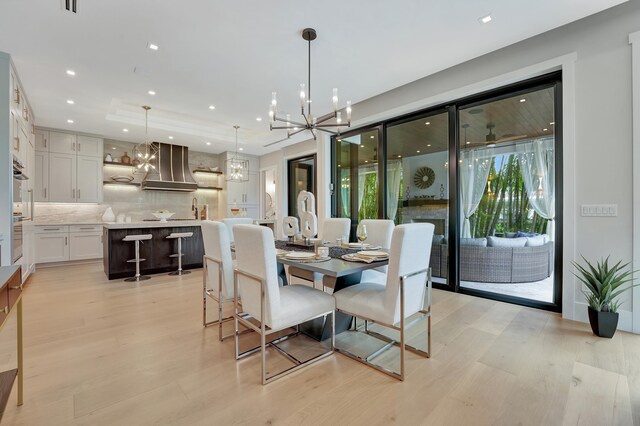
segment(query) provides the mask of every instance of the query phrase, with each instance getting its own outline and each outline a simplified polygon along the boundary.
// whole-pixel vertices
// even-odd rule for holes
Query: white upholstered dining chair
[[[323,222],[321,232],[321,238],[332,243],[335,243],[337,239],[344,236],[348,238],[350,233],[351,220],[348,218],[326,218]]]
[[[234,228],[236,225],[249,224],[253,224],[254,220],[251,218],[246,218],[223,218],[222,221],[228,228],[230,241],[232,243],[234,243]]]
[[[233,264],[228,227],[221,222],[213,221],[202,221],[201,228],[204,246],[203,267],[203,326],[218,325],[219,331],[219,337],[221,341],[225,338],[232,337],[232,335],[222,336],[222,324],[233,319],[232,315],[225,318],[222,317],[223,303],[233,301]],[[207,321],[207,300],[210,298],[217,302],[217,320]]]
[[[366,243],[386,249],[390,248],[392,235],[395,225],[392,220],[384,219],[365,219],[359,222],[366,226],[367,232],[367,236]],[[362,274],[361,281],[366,282],[376,282],[382,284],[386,283],[386,275],[388,268],[386,265],[376,268],[363,271]]]
[[[236,256],[237,264],[234,276],[234,294],[242,293],[242,307],[235,297],[235,326],[236,360],[260,350],[262,371],[262,383],[265,384],[323,358],[333,353],[335,338],[334,327],[332,327],[329,350],[321,353],[305,361],[301,361],[290,355],[286,357],[295,363],[293,367],[270,376],[267,374],[266,355],[267,346],[272,346],[280,352],[286,353],[283,347],[278,346],[280,339],[267,343],[267,338],[274,333],[291,328],[296,329],[298,324],[331,314],[331,324],[335,324],[335,303],[332,296],[321,291],[304,285],[291,285],[280,287],[278,281],[276,253],[273,232],[268,228],[256,225],[237,225],[234,229],[236,240]],[[239,354],[238,344],[239,324],[260,334],[261,340],[260,347]],[[298,335],[296,331],[289,336]]]
[[[364,329],[367,334],[386,341],[388,345],[368,356],[363,358],[344,349],[336,346],[336,350],[375,368],[400,380],[404,380],[405,370],[404,356],[406,349],[426,357],[430,357],[431,301],[431,280],[429,266],[430,251],[435,225],[426,223],[416,223],[396,226],[393,232],[390,248],[390,258],[386,284],[363,282],[343,289],[335,293],[336,310],[365,320]],[[406,319],[418,313],[427,318],[427,350],[424,351],[406,344]],[[371,362],[375,357],[394,345],[400,345],[400,372],[394,372]],[[368,321],[398,331],[400,336],[399,342],[369,330]],[[425,307],[425,291],[427,303]]]

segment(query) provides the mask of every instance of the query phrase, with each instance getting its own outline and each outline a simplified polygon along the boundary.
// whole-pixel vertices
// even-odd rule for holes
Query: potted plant
[[[621,264],[621,261],[610,267],[608,257],[602,261],[598,261],[595,266],[583,257],[586,267],[582,266],[573,261],[573,264],[578,272],[573,274],[587,287],[583,291],[588,303],[588,316],[593,333],[600,337],[612,338],[616,330],[619,316],[617,311],[619,307],[618,296],[637,285],[623,286],[629,282],[633,282],[633,271],[627,270],[629,263]]]

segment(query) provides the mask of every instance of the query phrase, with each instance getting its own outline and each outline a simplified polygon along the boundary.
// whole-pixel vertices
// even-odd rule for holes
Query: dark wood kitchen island
[[[130,277],[135,275],[135,263],[128,263],[127,260],[135,259],[135,243],[122,241],[128,235],[152,234],[152,239],[140,244],[140,257],[147,260],[140,263],[141,273],[145,275],[175,271],[178,267],[178,261],[176,257],[169,256],[178,252],[177,239],[166,239],[172,233],[193,232],[193,237],[182,239],[182,268],[186,270],[202,267],[204,248],[199,220],[176,220],[166,222],[150,221],[127,223],[105,223],[103,227],[104,269],[105,273],[110,280]]]

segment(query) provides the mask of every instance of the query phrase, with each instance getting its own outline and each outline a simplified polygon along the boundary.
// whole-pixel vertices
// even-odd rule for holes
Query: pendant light
[[[158,149],[158,145],[149,141],[148,134],[148,111],[152,108],[146,105],[141,107],[145,110],[145,137],[144,142],[139,144],[134,147],[133,152],[134,160],[138,160],[137,172],[147,172],[150,170],[155,170],[156,168],[154,163],[157,157]]]
[[[232,155],[232,157],[225,160],[225,181],[241,182],[245,182],[249,180],[249,161],[238,157],[238,133],[239,125],[234,126],[235,132],[235,140],[236,144],[235,151]]]

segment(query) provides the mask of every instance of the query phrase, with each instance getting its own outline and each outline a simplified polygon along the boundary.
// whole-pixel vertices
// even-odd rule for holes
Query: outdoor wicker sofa
[[[553,242],[548,242],[543,245],[531,247],[487,247],[460,245],[460,279],[464,281],[493,283],[517,283],[541,281],[550,276],[553,271]],[[434,277],[447,277],[448,269],[448,258],[449,248],[448,244],[436,244],[432,244],[430,263]]]

